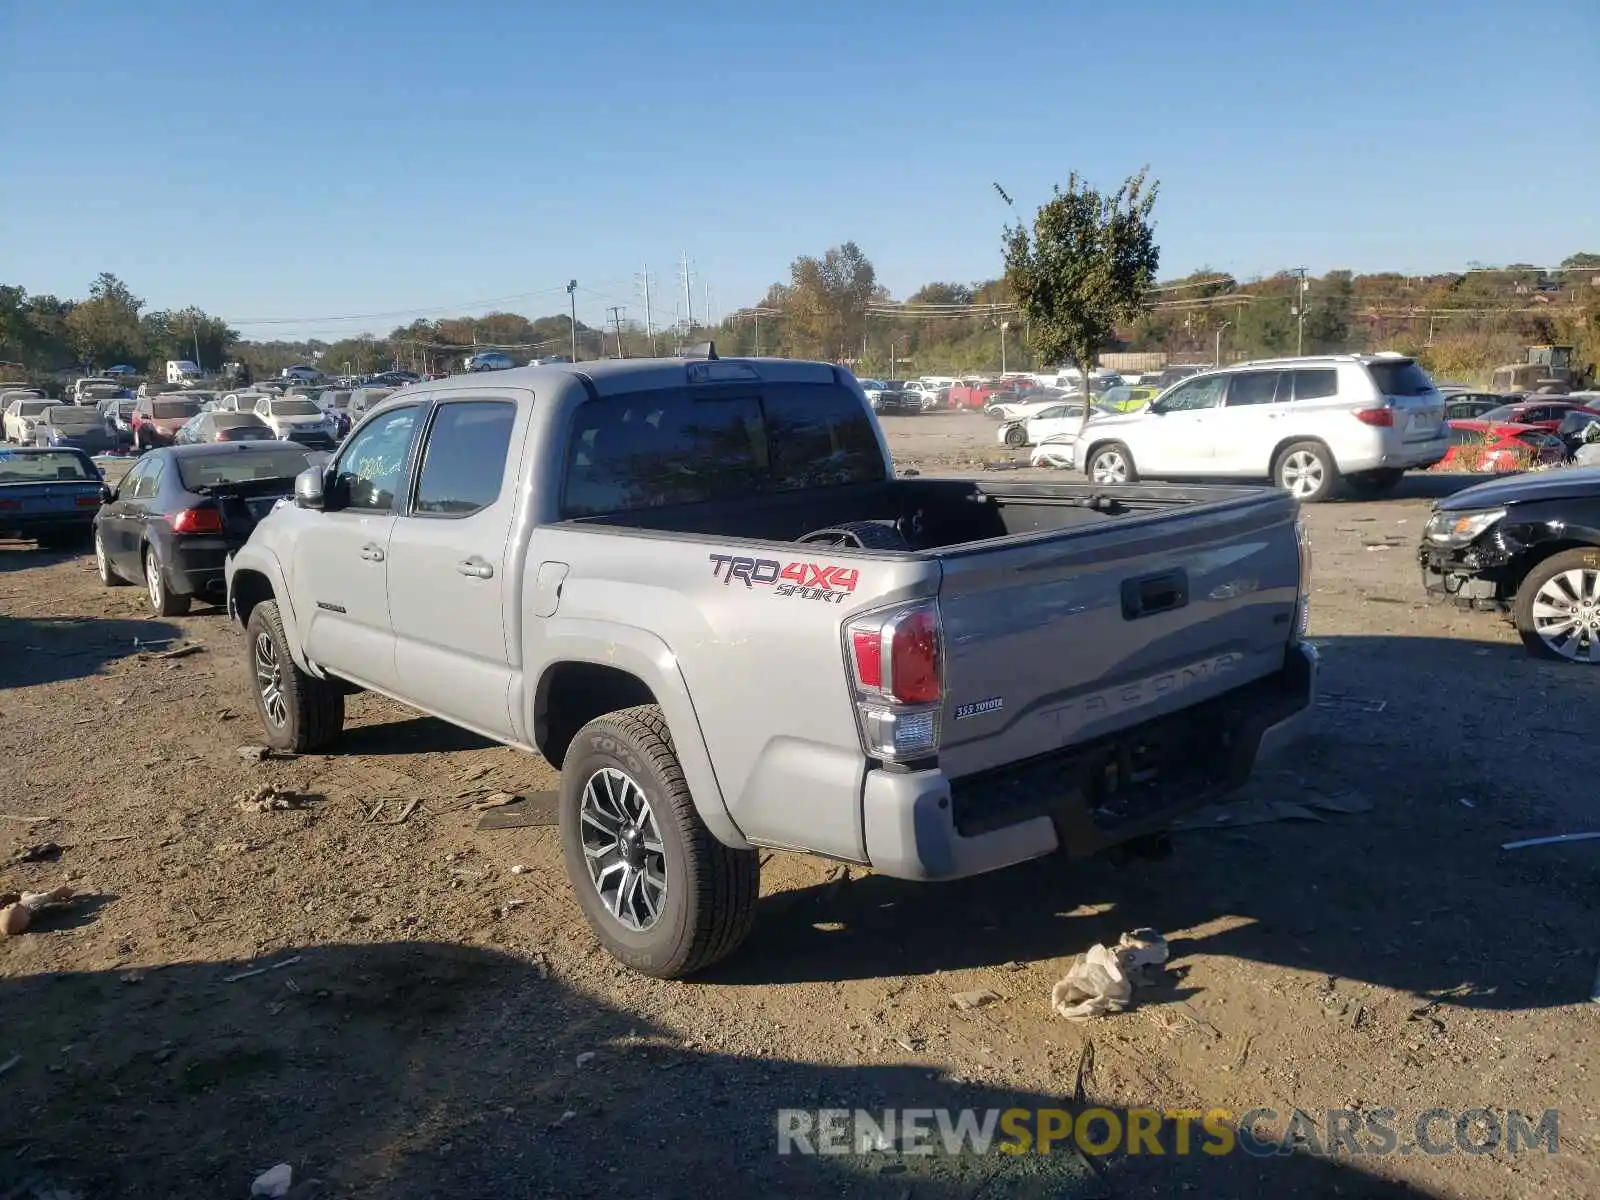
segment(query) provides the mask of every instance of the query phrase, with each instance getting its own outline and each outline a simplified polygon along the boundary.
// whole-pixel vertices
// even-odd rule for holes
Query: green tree
[[[1315,282],[1305,298],[1306,312],[1304,328],[1307,353],[1333,353],[1348,349],[1354,310],[1354,290],[1351,272],[1344,270],[1331,271]]]
[[[1149,307],[1160,258],[1150,217],[1160,186],[1141,170],[1109,195],[1093,189],[1074,172],[1064,192],[1058,185],[1051,199],[1036,212],[1031,235],[1025,225],[1007,226],[1003,236],[1005,279],[1018,303],[1039,363],[1074,362],[1086,373],[1093,368],[1098,350],[1114,339],[1117,325],[1135,322]]]
[[[103,365],[144,361],[144,349],[139,313],[144,302],[133,295],[127,285],[113,274],[102,272],[91,285],[89,300],[74,306],[64,319],[70,346],[79,358]]]

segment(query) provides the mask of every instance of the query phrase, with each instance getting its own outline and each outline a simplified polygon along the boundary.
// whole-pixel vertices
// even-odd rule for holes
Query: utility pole
[[[618,359],[624,358],[622,338],[622,314],[626,311],[624,306],[611,306],[608,310],[611,316],[616,338],[617,355]]]
[[[1223,331],[1231,325],[1232,321],[1223,321],[1216,331],[1215,340],[1214,367],[1222,367],[1221,356],[1221,343]]]
[[[711,291],[707,282],[702,279],[702,285],[704,304],[703,310],[705,323],[708,328],[714,324],[714,320],[712,314],[711,295]]]
[[[195,363],[197,367],[201,367],[199,346],[198,341],[198,314],[191,317],[191,323],[194,342]]]
[[[1306,276],[1308,268],[1300,267],[1290,272],[1298,277],[1296,299],[1293,311],[1297,318],[1297,357],[1304,354],[1304,331],[1305,299],[1309,286]]]
[[[693,311],[691,277],[689,262],[685,251],[681,256],[681,274],[687,317],[687,329],[692,331],[695,324]]]
[[[575,311],[575,293],[578,286],[578,282],[574,279],[569,282],[566,289],[569,297],[571,316],[571,356],[574,363],[578,362],[578,348],[577,327]]]
[[[655,333],[653,326],[650,285],[650,275],[648,264],[645,262],[643,271],[639,278],[642,287],[645,311],[645,331],[650,343],[652,358],[657,352]]]
[[[1006,374],[1006,333],[1010,327],[1010,321],[1001,321],[1000,328],[1001,372],[1002,376]],[[1087,376],[1085,376],[1085,393],[1088,394],[1088,387]]]

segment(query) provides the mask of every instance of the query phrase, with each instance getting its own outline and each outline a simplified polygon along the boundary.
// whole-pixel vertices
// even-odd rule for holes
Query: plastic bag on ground
[[[1067,1019],[1081,1022],[1124,1010],[1131,1004],[1133,987],[1147,983],[1145,971],[1168,960],[1169,950],[1165,937],[1152,929],[1138,929],[1122,935],[1115,949],[1097,943],[1074,962],[1065,977],[1054,986],[1051,997],[1052,1009]]]

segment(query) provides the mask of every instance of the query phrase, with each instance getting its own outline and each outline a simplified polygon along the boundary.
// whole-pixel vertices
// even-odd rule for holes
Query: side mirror
[[[108,504],[114,502],[117,498],[117,490],[107,485],[102,485],[101,492],[101,500],[103,504]]]
[[[298,508],[320,511],[325,507],[324,489],[324,475],[322,467],[310,467],[296,476],[294,486],[294,502]]]

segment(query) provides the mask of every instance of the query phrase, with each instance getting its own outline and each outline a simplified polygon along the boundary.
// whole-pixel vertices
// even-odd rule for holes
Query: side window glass
[[[468,516],[494,504],[501,493],[517,406],[508,401],[469,401],[444,404],[438,408],[425,444],[412,515],[455,517]]]
[[[1273,403],[1277,390],[1281,372],[1269,371],[1256,371],[1236,375],[1232,378],[1227,395],[1227,404],[1229,408]]]
[[[162,464],[158,462],[145,469],[136,482],[133,498],[142,500],[154,498],[158,491],[162,468]]]
[[[394,507],[396,492],[401,485],[417,416],[417,408],[409,407],[391,412],[368,426],[345,447],[338,460],[333,483],[333,492],[344,508],[373,511],[388,511]]]
[[[1329,368],[1323,369],[1299,370],[1292,373],[1294,378],[1294,387],[1293,400],[1300,401],[1332,397],[1337,394],[1337,370]]]
[[[1226,376],[1212,376],[1193,380],[1177,388],[1162,401],[1161,409],[1168,412],[1201,410],[1215,407],[1220,403]]]

